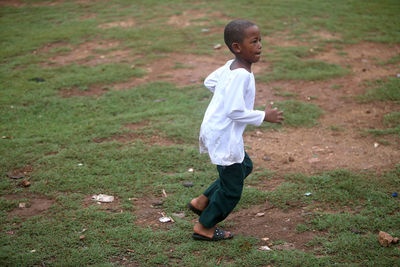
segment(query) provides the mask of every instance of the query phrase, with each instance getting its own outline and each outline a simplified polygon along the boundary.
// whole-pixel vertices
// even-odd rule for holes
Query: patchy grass
[[[399,189],[399,168],[380,175],[339,170],[313,176],[292,173],[275,191],[257,190],[257,182],[272,179],[272,171],[259,169],[249,178],[249,184],[237,209],[244,209],[267,200],[284,210],[298,204],[310,213],[305,224],[297,226],[299,231],[317,231],[318,237],[311,241],[309,253],[299,250],[266,252],[258,250],[259,239],[241,235],[228,242],[216,243],[195,242],[190,237],[194,215],[174,219],[176,223],[163,225],[156,221],[163,211],[168,215],[185,210],[185,202],[201,192],[217,175],[207,156],[198,154],[197,139],[202,117],[211,96],[201,85],[178,87],[169,83],[154,81],[122,91],[111,91],[110,84],[139,79],[146,75],[145,63],[154,62],[168,53],[193,53],[214,55],[213,45],[224,42],[220,30],[230,18],[245,17],[256,21],[264,35],[285,32],[296,41],[309,41],[310,46],[281,48],[266,42],[267,56],[274,69],[269,73],[261,73],[257,80],[319,80],[346,75],[348,70],[340,66],[308,58],[329,42],[337,46],[364,40],[394,43],[400,42],[398,15],[400,7],[396,1],[271,1],[263,3],[244,1],[175,1],[164,3],[157,1],[36,1],[20,1],[21,6],[2,5],[0,9],[0,79],[0,156],[0,217],[1,233],[0,264],[6,266],[58,265],[75,266],[88,265],[111,266],[115,265],[236,266],[313,266],[396,265],[399,255],[398,247],[383,248],[376,242],[375,233],[381,229],[399,237],[398,199],[390,197],[391,192]],[[129,50],[132,58],[139,58],[133,69],[127,61],[87,66],[74,62],[60,66],[45,64],[55,55],[68,55],[74,47],[90,42],[100,42],[113,39],[119,44],[111,49],[96,49],[95,56],[107,51]],[[284,127],[315,127],[322,112],[316,105],[288,99],[275,104],[286,113]],[[371,100],[398,101],[398,79],[390,79],[377,84],[365,97]],[[53,200],[51,207],[37,211],[30,216],[12,216],[22,201],[34,209],[34,199],[40,195]],[[20,180],[7,178],[6,174],[31,164],[33,169],[23,175],[32,185],[28,188],[21,186]],[[63,97],[61,92],[73,90],[88,92],[95,86],[110,89],[102,95]],[[100,193],[117,196],[112,207],[90,201],[90,196]],[[385,124],[398,134],[399,114],[395,112],[385,115]],[[149,203],[139,204],[133,200],[146,198],[163,199],[163,205],[158,210]],[[151,212],[150,223],[139,224],[143,210]],[[338,39],[328,40],[315,32],[337,33]],[[174,62],[170,68],[187,69],[187,64]],[[188,25],[170,24],[172,15]],[[148,142],[152,137],[167,141],[159,144]],[[393,57],[383,64],[396,64],[399,57]],[[193,187],[181,186],[186,181],[193,182]],[[290,97],[289,93],[277,91],[283,96]],[[122,143],[117,136],[127,137]],[[169,195],[163,198],[163,189]],[[265,123],[264,129],[273,128]],[[341,89],[338,84],[331,89]]]

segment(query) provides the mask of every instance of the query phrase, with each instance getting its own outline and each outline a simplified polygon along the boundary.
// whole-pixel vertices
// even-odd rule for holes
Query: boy
[[[220,177],[200,196],[191,200],[187,205],[191,210],[200,216],[199,222],[194,225],[192,237],[197,240],[217,241],[232,238],[233,234],[215,227],[217,223],[225,219],[234,208],[239,201],[242,193],[244,180],[252,171],[252,161],[244,150],[243,139],[242,135],[247,124],[259,126],[263,121],[275,123],[281,123],[283,119],[282,112],[270,105],[263,111],[253,110],[255,95],[255,85],[254,76],[251,70],[251,65],[259,61],[262,47],[259,28],[252,22],[244,20],[235,20],[227,24],[224,31],[224,39],[226,44],[235,57],[207,77],[204,84],[214,95],[207,109],[201,126],[199,140],[201,153],[208,153],[213,164],[217,165],[217,169]]]

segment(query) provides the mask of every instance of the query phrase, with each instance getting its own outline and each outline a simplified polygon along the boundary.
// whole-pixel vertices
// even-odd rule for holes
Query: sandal
[[[188,201],[187,205],[190,210],[196,214],[200,216],[202,212],[202,211],[197,209],[189,202]]]
[[[216,228],[214,232],[214,234],[212,238],[207,237],[199,234],[195,233],[192,234],[193,239],[203,241],[218,241],[223,240],[232,239],[234,235],[231,232],[230,235],[227,237],[225,237],[225,235],[226,231],[222,230],[223,229]]]

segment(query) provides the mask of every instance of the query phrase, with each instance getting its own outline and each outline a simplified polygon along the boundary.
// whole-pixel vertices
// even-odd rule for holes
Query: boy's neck
[[[240,68],[243,68],[247,70],[247,71],[251,73],[251,67],[252,63],[247,62],[236,56],[234,61],[232,63],[230,67],[231,71],[232,70]]]

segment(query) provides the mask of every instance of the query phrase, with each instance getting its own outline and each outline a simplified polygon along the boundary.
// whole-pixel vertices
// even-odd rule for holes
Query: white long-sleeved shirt
[[[204,84],[214,94],[204,116],[200,131],[199,141],[200,147],[200,153],[208,153],[213,164],[225,166],[243,162],[244,156],[243,132],[248,124],[258,126],[264,121],[265,111],[253,110],[255,97],[255,82],[254,75],[243,68],[239,68],[234,70],[229,69],[234,60],[229,60],[226,64],[213,72],[205,79]]]

